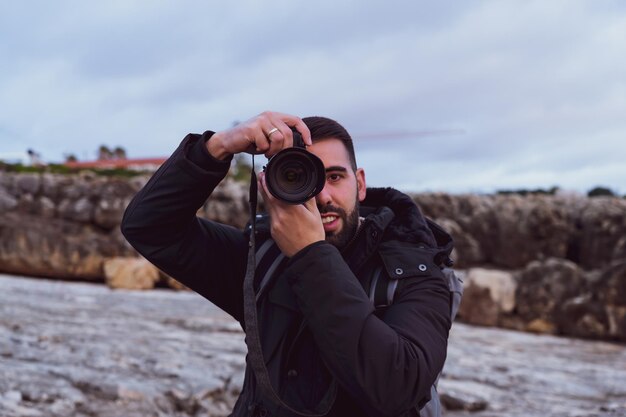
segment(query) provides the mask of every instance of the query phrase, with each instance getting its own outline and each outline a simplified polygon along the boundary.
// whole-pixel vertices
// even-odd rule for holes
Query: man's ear
[[[357,184],[357,190],[358,200],[361,202],[365,199],[366,195],[366,186],[365,173],[363,168],[358,168],[355,173]]]

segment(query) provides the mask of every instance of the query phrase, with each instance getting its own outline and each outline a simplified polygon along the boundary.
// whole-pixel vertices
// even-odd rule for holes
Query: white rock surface
[[[60,417],[228,416],[241,387],[246,350],[240,325],[196,293],[159,290],[147,292],[112,290],[103,285],[29,279],[0,275],[0,417],[35,416]],[[595,416],[626,416],[626,345],[536,335],[496,329],[473,327],[456,323],[451,334],[448,359],[439,391],[447,397],[447,404],[460,404],[461,409],[447,411],[445,416],[466,416],[472,408],[471,415],[481,417],[510,416],[528,417]]]

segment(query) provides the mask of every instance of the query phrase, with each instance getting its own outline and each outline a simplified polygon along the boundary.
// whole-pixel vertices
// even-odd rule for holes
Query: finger
[[[273,113],[273,117],[277,117],[289,126],[294,127],[301,133],[304,142],[306,146],[312,145],[312,141],[310,131],[304,122],[299,117],[287,114],[279,113]]]
[[[275,205],[277,204],[278,200],[274,198],[268,189],[266,181],[266,176],[264,172],[260,172],[258,176],[258,181],[259,187],[258,187],[260,191],[267,208],[271,215],[272,212]]]
[[[319,211],[315,198],[311,198],[303,203],[304,207],[312,213],[318,216],[319,217],[321,217]]]
[[[293,133],[290,127],[282,120],[278,118],[272,118],[272,125],[279,129],[281,135],[283,139],[281,145],[280,150],[293,147]],[[273,134],[271,139],[273,140],[274,136],[278,134],[277,132]]]
[[[300,119],[298,119],[298,122],[292,127],[294,127],[301,133],[305,146],[311,146],[312,144],[312,140],[310,131],[306,124]]]
[[[251,126],[247,131],[245,136],[249,138],[249,140],[255,144],[257,154],[258,153],[263,153],[267,152],[270,148],[270,143],[267,138],[263,129],[262,123]]]
[[[265,172],[260,172],[257,177],[258,189],[265,204],[266,209],[271,216],[273,207],[271,203],[271,199],[273,198],[268,191],[265,184]]]
[[[285,136],[283,133],[284,127],[282,130],[281,126],[277,126],[277,124],[283,125],[285,124],[279,121],[277,122],[270,120],[264,120],[263,125],[263,129],[270,146],[268,150],[265,152],[265,156],[269,158],[279,152],[283,147]],[[273,132],[270,135],[269,132]]]

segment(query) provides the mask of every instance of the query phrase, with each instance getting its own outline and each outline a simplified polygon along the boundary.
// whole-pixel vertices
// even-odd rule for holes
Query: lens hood
[[[272,157],[265,168],[267,188],[274,197],[289,204],[301,204],[318,194],[323,189],[325,182],[325,170],[322,161],[315,155],[309,152],[305,148],[299,132],[294,131],[294,147],[282,150]]]

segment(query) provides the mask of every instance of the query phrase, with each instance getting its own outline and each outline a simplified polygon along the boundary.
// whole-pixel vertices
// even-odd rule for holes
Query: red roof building
[[[142,159],[114,159],[90,161],[85,161],[65,162],[65,166],[69,168],[78,169],[84,168],[85,169],[91,168],[104,169],[116,169],[120,168],[139,171],[155,171],[165,162],[167,158],[146,158]]]

